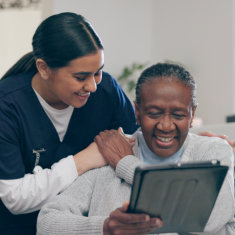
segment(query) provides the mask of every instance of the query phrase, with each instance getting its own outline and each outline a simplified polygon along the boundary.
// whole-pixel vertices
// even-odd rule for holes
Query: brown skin
[[[85,105],[89,97],[90,93],[95,92],[97,88],[97,84],[101,83],[102,75],[102,70],[104,63],[104,55],[103,50],[99,50],[95,53],[80,57],[73,60],[66,66],[61,68],[55,69],[49,68],[45,61],[41,59],[36,59],[36,64],[38,71],[32,80],[32,86],[43,98],[47,103],[56,109],[63,109],[70,105],[76,108],[79,108]]]
[[[192,108],[192,96],[191,89],[187,86],[186,86],[176,78],[168,78],[167,80],[163,79],[157,79],[146,82],[142,88],[140,96],[140,104],[135,103],[136,114],[136,118],[141,127],[145,140],[149,148],[157,155],[161,157],[169,157],[178,151],[183,144],[186,138],[193,119],[196,107]]]
[[[119,235],[132,235],[130,234],[141,235],[146,234],[158,228],[162,227],[162,221],[158,218],[151,218],[147,215],[145,214],[134,214],[126,213],[129,203],[130,202],[125,202],[122,207],[115,210],[111,213],[109,217],[105,220],[103,228],[104,234],[105,235],[114,235],[112,234]]]
[[[126,137],[123,132],[121,127],[117,130],[106,130],[102,132],[101,132],[95,137],[95,141],[98,146],[101,153],[103,153],[103,157],[107,163],[113,167],[115,170],[117,163],[118,165],[119,160],[123,158],[123,156],[132,155],[133,155],[133,151],[132,148],[134,144],[134,140]]]
[[[161,157],[170,157],[180,149],[186,138],[193,119],[196,108],[192,106],[192,96],[190,88],[186,86],[176,78],[170,78],[166,80],[160,79],[157,79],[147,82],[143,85],[140,96],[141,103],[139,104],[135,103],[136,115],[137,122],[140,124],[144,137],[149,148],[156,154]],[[143,214],[130,214],[126,213],[128,207],[124,204],[122,208],[119,208],[112,212],[108,218],[104,222],[104,235],[117,234],[145,234],[163,225],[161,220],[157,218],[152,218],[144,222],[147,215]],[[99,150],[108,163],[115,167],[120,159],[132,153],[131,146],[124,136],[117,131],[113,130],[100,133],[95,139],[95,141],[98,146]]]

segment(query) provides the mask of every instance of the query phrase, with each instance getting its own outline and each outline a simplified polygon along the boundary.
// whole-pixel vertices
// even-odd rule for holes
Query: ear
[[[140,115],[139,104],[136,103],[136,101],[134,101],[135,113],[137,126],[138,124],[139,126],[141,122],[140,121]]]
[[[192,116],[190,124],[190,129],[192,127],[192,123],[195,115],[195,112],[197,108],[197,106],[194,106],[192,110]]]
[[[49,78],[50,70],[50,69],[47,64],[43,59],[37,59],[36,62],[36,66],[40,75],[42,79],[47,80]]]

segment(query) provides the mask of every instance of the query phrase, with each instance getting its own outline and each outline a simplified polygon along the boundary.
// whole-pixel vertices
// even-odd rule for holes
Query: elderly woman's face
[[[137,120],[141,126],[144,138],[149,148],[156,154],[161,157],[169,157],[178,151],[183,144],[187,136],[194,114],[196,108],[192,109],[192,93],[190,88],[175,78],[166,79],[154,79],[143,84],[140,95],[140,104],[135,104],[136,108],[136,114]]]

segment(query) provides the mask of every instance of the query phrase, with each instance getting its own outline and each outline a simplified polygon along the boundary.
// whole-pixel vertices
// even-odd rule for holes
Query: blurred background
[[[41,21],[52,14],[68,11],[79,13],[88,19],[102,39],[105,49],[105,70],[117,78],[132,101],[134,97],[132,86],[143,68],[157,62],[163,62],[167,60],[178,62],[186,67],[194,77],[198,86],[198,94],[197,125],[208,124],[225,123],[227,117],[235,114],[235,59],[235,0],[105,0],[4,0],[0,0],[0,77],[5,73],[7,69],[23,55],[32,50],[31,41],[34,31]]]

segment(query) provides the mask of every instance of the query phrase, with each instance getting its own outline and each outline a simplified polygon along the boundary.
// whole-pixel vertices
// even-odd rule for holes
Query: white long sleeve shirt
[[[15,214],[19,214],[28,213],[39,210],[44,204],[52,199],[66,188],[76,179],[78,175],[76,167],[73,156],[69,156],[59,161],[59,162],[52,165],[51,169],[43,169],[39,166],[35,166],[33,174],[26,174],[23,178],[11,180],[0,180],[0,197],[5,206],[8,208],[11,213]]]

